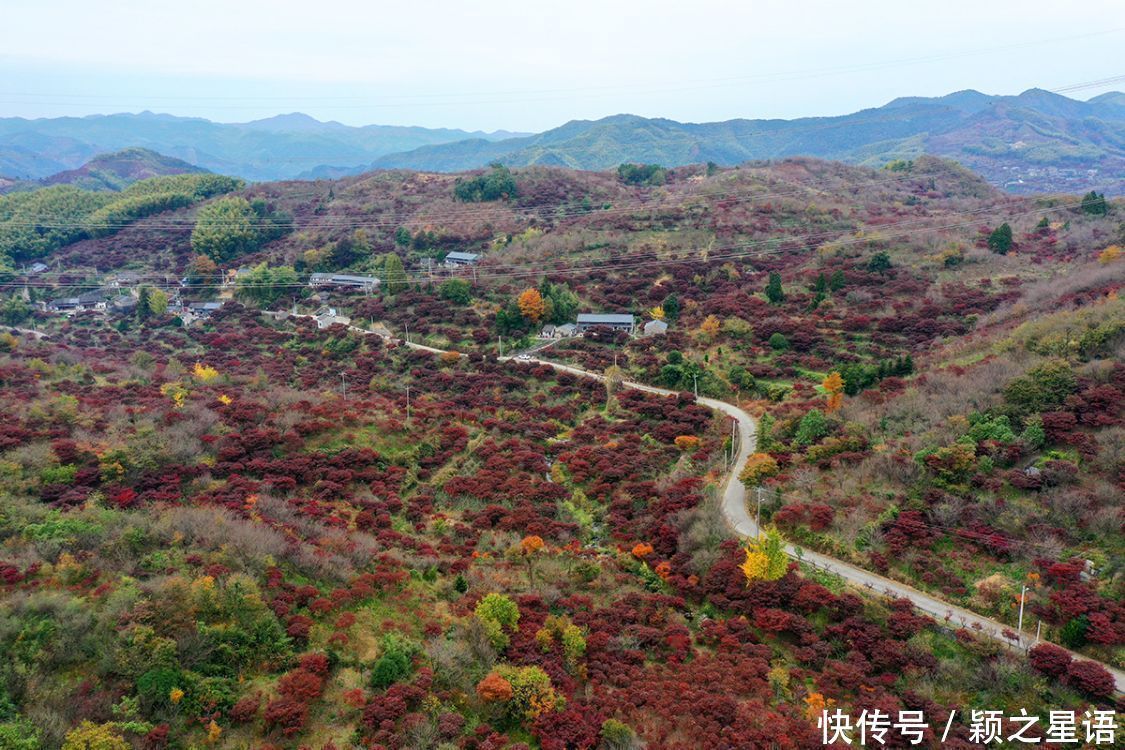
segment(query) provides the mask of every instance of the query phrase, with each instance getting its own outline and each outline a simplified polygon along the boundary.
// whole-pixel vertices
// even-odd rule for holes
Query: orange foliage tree
[[[828,412],[834,412],[842,406],[843,398],[844,382],[839,372],[834,371],[827,376],[822,382],[822,386],[825,390],[827,394],[827,403],[826,408]]]
[[[508,701],[512,698],[513,690],[511,683],[499,674],[491,672],[477,684],[476,689],[478,696],[484,701],[490,703],[503,703]]]
[[[538,290],[534,288],[528,288],[521,293],[518,298],[517,303],[521,313],[524,317],[534,323],[538,323],[543,317],[546,311],[546,304],[542,296]]]
[[[680,435],[674,439],[675,446],[682,452],[692,451],[698,449],[701,440],[697,437],[688,435]]]

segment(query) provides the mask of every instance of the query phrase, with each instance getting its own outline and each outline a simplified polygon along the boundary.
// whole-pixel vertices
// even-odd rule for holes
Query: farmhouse
[[[479,259],[479,254],[455,251],[447,254],[444,260],[445,265],[450,267],[457,266],[468,266],[476,264]]]
[[[625,331],[631,334],[635,331],[636,324],[634,315],[628,314],[604,314],[584,313],[577,316],[576,328],[578,332],[584,332],[592,328],[602,327]]]
[[[369,275],[355,275],[331,273],[313,273],[310,277],[309,286],[330,286],[354,288],[370,290],[378,287],[381,281],[377,278]]]
[[[666,335],[669,326],[667,322],[660,320],[653,320],[646,323],[643,327],[643,336]]]

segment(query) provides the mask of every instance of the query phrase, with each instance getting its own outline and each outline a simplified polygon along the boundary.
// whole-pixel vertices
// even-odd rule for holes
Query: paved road
[[[886,596],[909,599],[916,608],[953,627],[963,627],[995,639],[1012,648],[1020,648],[1020,644],[1003,636],[1004,630],[1013,631],[1012,627],[949,603],[902,583],[884,577],[859,567],[813,551],[786,544],[786,553],[802,562],[835,574],[852,584]],[[738,448],[733,465],[726,478],[721,497],[721,510],[727,525],[738,535],[744,538],[758,537],[758,527],[748,508],[745,486],[738,478],[748,458],[756,449],[757,423],[748,413],[733,404],[705,397],[698,397],[696,402],[723,413],[737,421],[739,432]],[[530,362],[550,366],[558,370],[603,381],[601,374],[568,365],[532,358]],[[677,392],[625,380],[624,386],[658,394],[673,395]],[[1103,664],[1114,677],[1118,693],[1125,692],[1125,671]],[[1023,639],[1022,648],[1031,646],[1034,638],[1029,635]],[[1087,658],[1074,653],[1075,658]]]
[[[909,599],[916,608],[953,627],[963,627],[992,638],[1013,649],[1028,648],[1032,643],[1032,637],[1026,636],[1020,644],[1003,636],[1005,630],[1012,631],[1010,626],[949,603],[905,584],[889,579],[867,570],[822,554],[787,543],[786,552],[795,559],[839,576],[852,584],[886,596]],[[738,478],[748,458],[757,448],[757,423],[747,412],[730,403],[705,397],[697,397],[698,403],[728,415],[737,422],[739,438],[735,460],[726,478],[721,497],[721,512],[729,528],[741,538],[758,537],[758,527],[748,509],[745,486]],[[506,356],[499,361],[519,361],[547,366],[582,377],[604,380],[604,375],[577,367],[533,357],[520,360],[516,357]],[[415,349],[441,354],[444,350],[409,342],[351,325],[352,330],[385,337]],[[662,395],[676,395],[676,391],[625,380],[622,386]],[[1125,693],[1125,671],[1103,664],[1114,677],[1118,693]],[[1076,659],[1087,657],[1071,653]]]

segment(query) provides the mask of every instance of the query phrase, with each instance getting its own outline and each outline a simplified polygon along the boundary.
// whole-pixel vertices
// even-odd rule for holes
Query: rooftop
[[[633,324],[635,320],[634,316],[630,314],[585,313],[577,315],[577,322],[581,324]]]

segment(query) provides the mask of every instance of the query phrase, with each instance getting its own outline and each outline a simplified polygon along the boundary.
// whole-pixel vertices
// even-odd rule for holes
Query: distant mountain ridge
[[[138,146],[217,172],[257,180],[289,179],[323,164],[341,164],[351,167],[363,165],[386,154],[405,151],[422,146],[473,138],[498,139],[521,135],[505,131],[487,133],[450,129],[370,125],[356,128],[336,122],[321,122],[297,112],[245,123],[224,124],[201,119],[148,112],[37,119],[0,118],[0,175],[21,180],[38,179],[77,168],[100,154]]]
[[[404,168],[429,171],[463,171],[501,160],[508,166],[551,165],[585,169],[607,169],[624,162],[651,162],[669,166],[712,161],[725,166],[751,160],[811,156],[874,166],[927,153],[953,158],[982,173],[991,183],[1019,192],[1066,190],[1092,184],[1116,194],[1125,193],[1125,94],[1111,92],[1083,102],[1035,88],[1016,96],[991,96],[970,89],[936,98],[904,97],[879,107],[842,116],[776,120],[735,120],[711,123],[691,123],[621,114],[592,121],[574,121],[536,135],[497,141],[473,139],[424,147],[375,159],[368,168]]]

